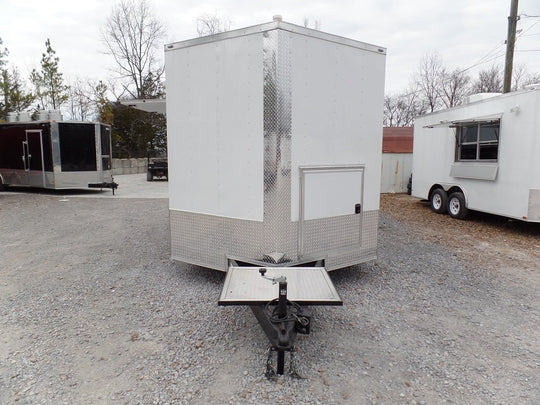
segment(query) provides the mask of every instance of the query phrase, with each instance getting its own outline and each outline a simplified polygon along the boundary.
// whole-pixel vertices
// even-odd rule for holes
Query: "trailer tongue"
[[[275,374],[271,359],[272,353],[277,352],[277,374],[284,374],[285,352],[291,353],[290,370],[292,375],[297,375],[294,365],[294,344],[297,333],[310,334],[311,318],[311,312],[307,305],[344,305],[324,267],[242,267],[233,265],[229,267],[221,295],[218,304],[223,306],[230,305],[249,305],[271,344],[266,365],[266,376],[271,377]]]

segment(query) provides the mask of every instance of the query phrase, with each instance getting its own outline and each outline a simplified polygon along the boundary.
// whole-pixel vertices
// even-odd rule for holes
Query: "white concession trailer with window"
[[[278,353],[278,374],[284,350],[290,351],[296,330],[306,331],[306,315],[290,306],[273,321],[260,309],[278,295],[282,296],[287,278],[291,284],[288,299],[298,304],[342,305],[328,275],[328,271],[376,259],[379,203],[385,58],[384,48],[282,22],[279,17],[274,22],[172,44],[165,47],[171,248],[172,259],[228,272],[219,304],[224,305],[251,305]],[[291,312],[297,321],[284,326]]]
[[[422,116],[416,118],[414,126],[414,141],[412,195],[430,201],[432,209],[439,213],[447,213],[456,218],[464,218],[469,209],[531,222],[540,222],[540,85],[527,90],[503,94],[482,94],[471,96],[466,104]]]

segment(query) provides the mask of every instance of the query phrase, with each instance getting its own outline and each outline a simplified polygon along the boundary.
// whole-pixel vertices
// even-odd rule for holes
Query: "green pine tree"
[[[45,41],[46,48],[46,52],[42,54],[41,65],[41,70],[39,73],[35,68],[32,72],[30,78],[35,87],[36,94],[41,104],[41,108],[48,109],[59,109],[61,105],[68,100],[68,86],[64,84],[63,75],[59,71],[58,66],[59,58],[55,56],[56,53],[51,46],[49,38]]]
[[[0,91],[3,96],[3,108],[6,114],[11,111],[24,111],[28,109],[34,101],[35,99],[34,95],[27,91],[18,71],[15,67],[10,70],[4,69],[0,72]]]
[[[7,70],[4,69],[4,66],[8,63],[6,59],[8,52],[7,48],[3,47],[2,48],[3,42],[0,37],[0,120],[5,120],[8,112],[6,87],[8,87],[7,78]]]

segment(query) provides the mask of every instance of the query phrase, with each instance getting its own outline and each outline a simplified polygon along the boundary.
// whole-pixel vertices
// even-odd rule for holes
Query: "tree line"
[[[17,67],[9,65],[9,51],[0,38],[0,121],[6,120],[8,112],[15,111],[61,110],[74,120],[97,120],[113,125],[113,153],[115,157],[143,157],[151,150],[163,151],[166,147],[166,122],[163,115],[132,109],[121,104],[123,99],[146,99],[161,98],[165,96],[165,86],[163,80],[164,67],[156,53],[161,52],[161,41],[165,35],[164,25],[153,14],[146,0],[121,0],[112,6],[102,28],[101,37],[105,50],[114,59],[115,77],[95,81],[76,77],[67,82],[60,70],[60,61],[48,37],[45,42],[45,50],[41,56],[39,69],[33,69],[25,81]],[[387,94],[384,99],[384,126],[411,126],[416,116],[461,104],[468,95],[484,92],[502,92],[503,72],[497,64],[480,71],[474,80],[468,74],[468,69],[447,69],[438,53],[424,56],[413,76],[409,88],[398,94]],[[215,14],[202,14],[195,20],[198,36],[210,35],[229,30],[231,22],[223,20]],[[512,89],[517,90],[531,83],[540,83],[540,74],[530,74],[524,65],[514,66]],[[320,29],[320,22],[315,22],[315,29]]]
[[[456,106],[462,104],[469,95],[480,93],[499,93],[503,91],[503,83],[504,71],[499,65],[493,65],[480,71],[474,79],[467,73],[469,69],[459,69],[449,70],[444,64],[441,56],[436,52],[423,57],[416,72],[412,75],[411,84],[404,92],[397,94],[386,94],[384,100],[384,109],[383,122],[384,126],[399,127],[412,125],[416,116],[442,109]],[[533,83],[540,83],[540,74],[532,74],[528,72],[526,65],[515,65],[512,72],[512,91],[520,90]]]
[[[166,123],[163,114],[145,112],[124,106],[119,101],[127,99],[145,99],[162,98],[165,94],[163,79],[164,69],[157,52],[161,52],[161,41],[165,34],[164,26],[152,13],[146,0],[121,0],[112,6],[110,14],[104,22],[101,32],[102,41],[107,53],[112,56],[115,63],[115,76],[96,81],[83,78],[66,79],[60,69],[60,59],[48,37],[45,41],[45,50],[41,56],[39,68],[33,69],[25,80],[17,67],[9,64],[9,50],[0,37],[0,121],[6,121],[9,112],[30,111],[34,116],[41,110],[61,110],[69,119],[78,121],[97,120],[112,125],[113,143],[113,156],[118,157],[145,157],[149,150],[163,152],[166,147]]]
[[[39,69],[33,69],[25,81],[17,67],[9,65],[9,51],[0,38],[0,122],[6,120],[9,112],[31,111],[35,116],[39,110],[60,110],[71,119],[80,121],[97,120],[112,125],[113,157],[144,157],[151,153],[164,153],[166,149],[166,121],[163,114],[146,112],[124,106],[119,101],[129,99],[152,99],[165,97],[165,87],[163,79],[164,67],[157,53],[162,53],[162,41],[166,32],[163,24],[152,12],[147,0],[120,0],[114,4],[102,27],[101,39],[105,49],[114,61],[114,77],[96,81],[80,78],[66,80],[60,69],[60,61],[48,37],[45,42],[45,51],[41,57]],[[217,13],[200,15],[196,21],[196,30],[199,36],[211,35],[228,30],[232,22],[218,18]]]

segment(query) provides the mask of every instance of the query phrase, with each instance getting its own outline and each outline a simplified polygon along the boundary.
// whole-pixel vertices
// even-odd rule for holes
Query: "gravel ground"
[[[522,227],[476,217],[464,222],[431,213],[427,207],[407,196],[382,197],[378,262],[332,272],[332,278],[345,304],[341,307],[315,307],[312,334],[298,338],[298,371],[305,379],[294,379],[287,375],[270,382],[264,376],[267,340],[248,308],[216,306],[225,274],[170,261],[167,199],[80,198],[53,193],[13,194],[0,192],[0,403],[87,404],[106,403],[177,404],[369,404],[460,403],[535,404],[540,402],[540,317],[538,257],[539,226]],[[492,234],[484,240],[478,236],[487,231]]]

